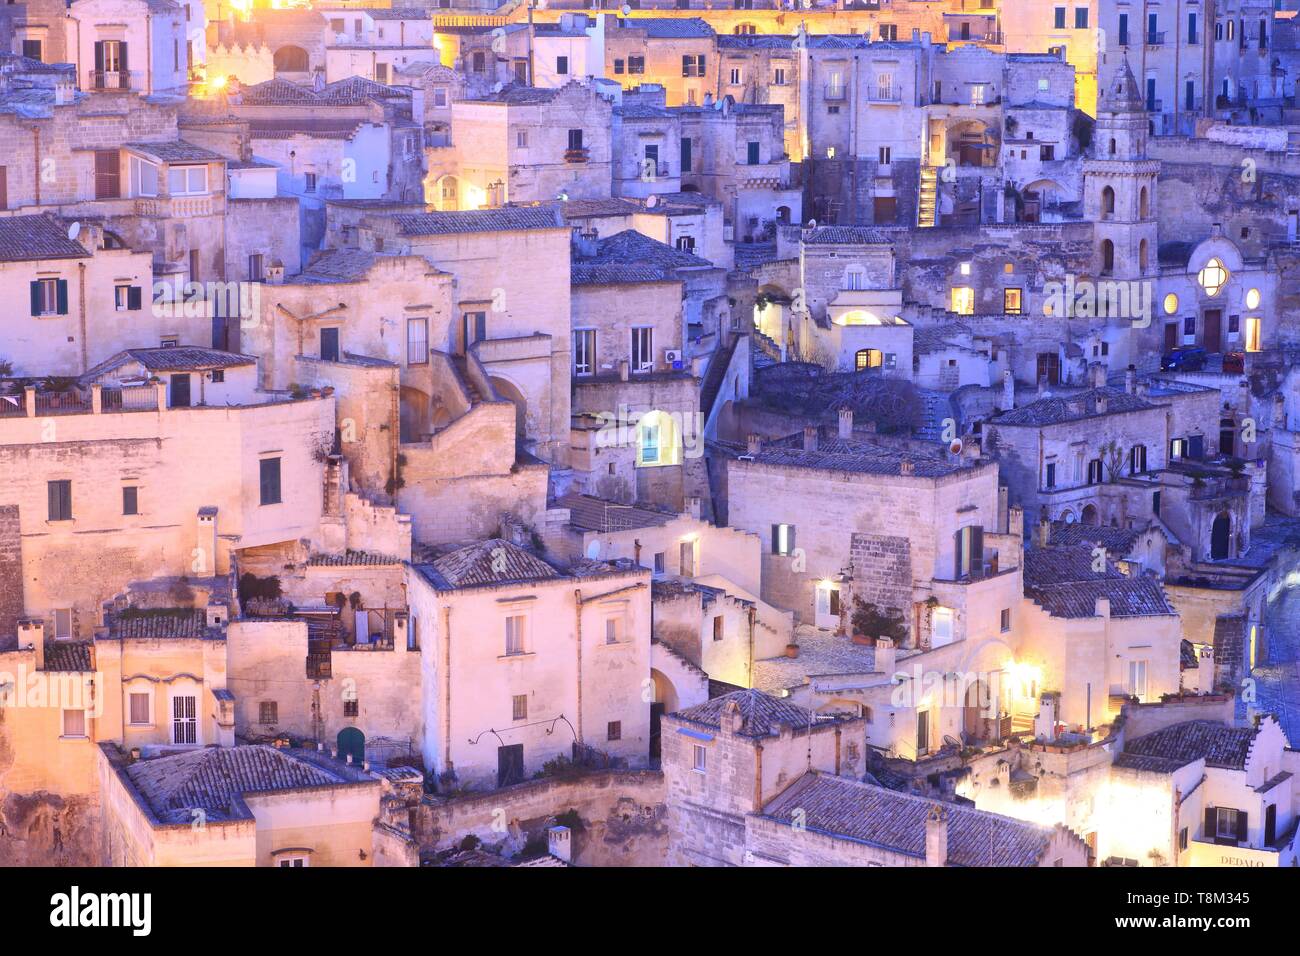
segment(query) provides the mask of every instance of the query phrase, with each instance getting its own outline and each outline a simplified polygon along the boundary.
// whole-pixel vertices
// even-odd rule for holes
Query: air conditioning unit
[[[665,363],[675,370],[681,370],[683,367],[683,360],[682,351],[677,349],[666,349],[664,355]]]

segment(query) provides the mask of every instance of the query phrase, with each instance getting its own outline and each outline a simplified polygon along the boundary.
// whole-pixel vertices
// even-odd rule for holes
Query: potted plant
[[[891,609],[883,608],[857,597],[854,602],[852,618],[853,643],[874,646],[878,639],[887,637],[899,643],[907,637],[907,629],[902,618],[890,612]]]

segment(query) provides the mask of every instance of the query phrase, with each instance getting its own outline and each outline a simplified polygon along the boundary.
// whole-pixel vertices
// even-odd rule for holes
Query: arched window
[[[1115,210],[1115,190],[1110,186],[1105,186],[1102,191],[1101,198],[1101,215],[1103,220],[1110,219],[1113,217]]]
[[[1140,192],[1139,197],[1139,219],[1148,219],[1150,214],[1149,201],[1149,196],[1147,188],[1143,187]]]
[[[1227,512],[1221,512],[1214,520],[1211,531],[1211,560],[1218,560],[1226,559],[1230,556],[1231,544],[1231,515]]]
[[[307,72],[309,68],[307,51],[299,47],[290,45],[278,49],[274,54],[273,63],[275,73],[288,72]]]
[[[1148,270],[1148,240],[1142,239],[1139,245],[1139,268],[1144,273]]]
[[[675,421],[668,413],[661,411],[652,411],[640,417],[637,423],[637,467],[651,467],[681,464],[681,437]]]
[[[1115,139],[1111,138],[1109,141],[1109,154],[1114,156],[1117,152],[1117,144]]]
[[[1115,261],[1114,245],[1111,239],[1104,239],[1101,245],[1102,265],[1101,271],[1103,275],[1109,275],[1113,272]]]

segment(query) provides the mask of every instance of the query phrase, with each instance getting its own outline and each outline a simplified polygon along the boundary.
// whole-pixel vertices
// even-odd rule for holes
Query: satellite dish
[[[621,12],[624,17],[629,16],[631,12],[632,8],[628,4],[624,4],[621,8]]]
[[[657,195],[651,194],[646,199],[646,209],[656,208],[658,201]]]
[[[68,227],[67,235],[70,240],[76,240],[80,232],[81,226],[79,221],[75,221]]]
[[[813,229],[817,228],[817,221],[814,219],[809,219],[807,226],[808,229]]]
[[[959,455],[964,447],[962,441],[959,439],[954,439],[949,446],[950,453],[954,455]]]

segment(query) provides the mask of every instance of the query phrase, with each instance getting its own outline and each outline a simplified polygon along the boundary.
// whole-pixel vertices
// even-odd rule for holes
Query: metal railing
[[[131,87],[130,71],[100,71],[92,70],[89,74],[89,84],[91,89],[101,91],[129,91]]]
[[[141,386],[103,387],[101,395],[101,411],[108,412],[155,411],[158,407],[158,389],[152,385],[139,385]]]

